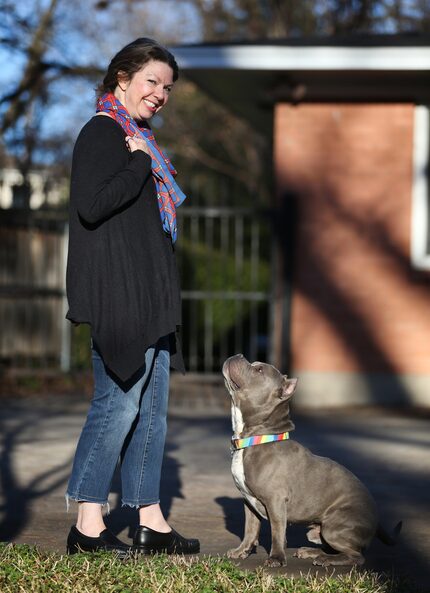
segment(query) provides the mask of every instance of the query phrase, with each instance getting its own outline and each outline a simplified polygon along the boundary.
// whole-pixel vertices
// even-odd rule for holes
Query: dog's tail
[[[394,529],[392,534],[387,533],[387,532],[379,523],[377,530],[376,535],[384,544],[389,545],[396,545],[402,526],[402,521],[400,521]]]

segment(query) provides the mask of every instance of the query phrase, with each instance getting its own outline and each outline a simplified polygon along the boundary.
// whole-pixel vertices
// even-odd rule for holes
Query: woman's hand
[[[142,150],[146,153],[149,154],[148,146],[147,145],[146,140],[145,140],[139,136],[126,136],[125,140],[127,147],[130,152],[134,152],[136,150]]]

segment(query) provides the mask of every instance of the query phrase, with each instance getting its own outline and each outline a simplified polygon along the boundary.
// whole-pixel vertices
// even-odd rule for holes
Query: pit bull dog
[[[241,353],[226,360],[222,370],[226,385],[232,400],[233,447],[232,460],[232,472],[235,483],[245,499],[245,533],[240,545],[226,554],[232,558],[246,558],[258,543],[261,518],[270,520],[272,537],[271,550],[265,565],[277,567],[286,563],[286,534],[287,522],[309,524],[307,539],[313,543],[322,544],[324,548],[300,547],[295,555],[301,558],[312,558],[315,565],[359,565],[364,563],[363,552],[375,535],[388,545],[393,545],[401,527],[401,522],[396,526],[393,536],[388,535],[379,524],[375,502],[366,488],[355,475],[333,460],[315,455],[297,442],[288,438],[295,426],[290,418],[289,401],[295,391],[297,379],[284,376],[272,365],[259,362],[249,363]]]

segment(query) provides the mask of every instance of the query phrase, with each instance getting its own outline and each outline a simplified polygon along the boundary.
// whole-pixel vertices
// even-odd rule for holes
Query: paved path
[[[367,552],[366,568],[410,575],[430,591],[430,418],[367,409],[360,411],[313,411],[293,413],[296,429],[294,437],[317,453],[334,458],[353,470],[372,491],[378,504],[384,524],[390,529],[402,518],[403,528],[399,545],[389,548],[376,540]],[[86,414],[87,400],[82,398],[48,396],[1,400],[1,445],[0,540],[34,544],[46,549],[64,551],[66,534],[74,518],[73,510],[66,514],[63,494],[65,489],[76,442]],[[243,530],[243,503],[230,475],[229,443],[231,428],[226,406],[208,405],[203,398],[194,408],[179,407],[173,397],[162,487],[162,504],[175,528],[186,535],[200,537],[203,554],[223,555],[227,549],[237,545]],[[118,484],[115,480],[108,525],[126,540],[131,536],[136,517],[133,511],[121,508],[118,498]],[[294,526],[288,529],[289,564],[281,570],[289,574],[314,570],[310,562],[291,558],[295,547],[307,544],[304,527]],[[240,564],[247,569],[263,564],[269,544],[268,528],[264,528],[259,552]]]

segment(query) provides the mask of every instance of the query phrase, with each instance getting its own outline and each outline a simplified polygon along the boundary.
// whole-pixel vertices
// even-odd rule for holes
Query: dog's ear
[[[285,376],[284,374],[282,384],[282,389],[280,393],[280,399],[282,399],[287,400],[291,398],[296,388],[298,379],[297,378],[293,378],[289,379],[286,374]]]

